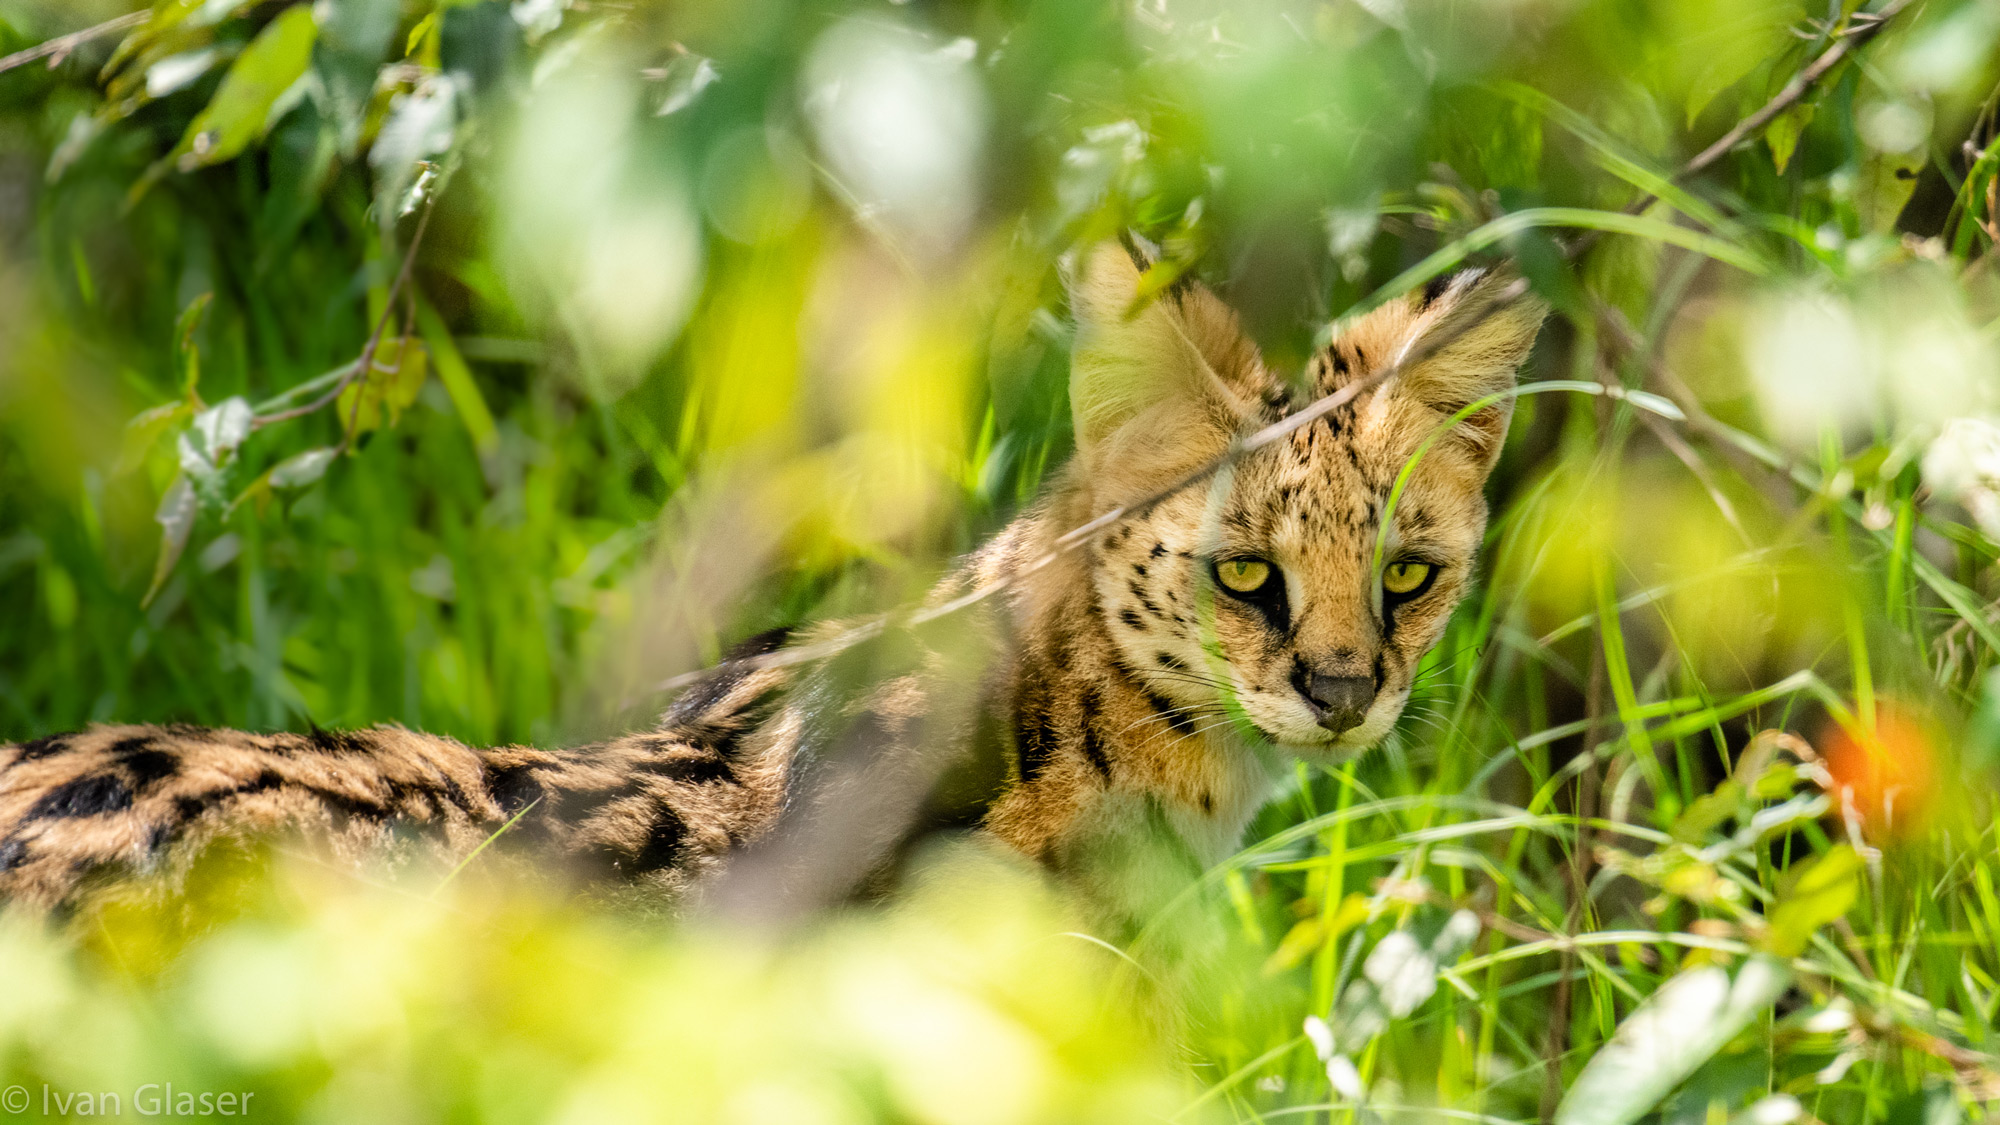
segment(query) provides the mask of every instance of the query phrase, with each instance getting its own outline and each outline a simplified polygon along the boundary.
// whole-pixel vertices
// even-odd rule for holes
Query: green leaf
[[[142,600],[142,607],[149,605],[165,583],[185,548],[198,514],[199,506],[194,487],[185,473],[176,477],[160,501],[155,518],[162,528],[161,545],[153,578]]]
[[[1674,13],[1684,28],[1677,57],[1692,66],[1686,91],[1686,121],[1691,127],[1716,96],[1780,53],[1787,43],[1789,26],[1803,15],[1801,4],[1784,0],[1711,0],[1677,5]],[[1787,70],[1777,81],[1781,82],[1790,75]]]
[[[1783,174],[1795,151],[1799,139],[1813,118],[1815,110],[1814,105],[1802,103],[1791,108],[1774,119],[1766,128],[1765,139],[1771,149],[1776,169]]]
[[[1743,786],[1736,781],[1722,783],[1715,791],[1695,800],[1677,817],[1671,829],[1673,839],[1685,844],[1698,845],[1725,821],[1739,812],[1744,794]]]
[[[310,5],[296,5],[286,10],[255,38],[230,68],[211,101],[189,125],[173,155],[179,170],[186,171],[232,159],[263,131],[273,104],[304,74],[310,63],[317,30]]]
[[[1925,152],[1921,149],[1908,153],[1869,153],[1863,157],[1855,191],[1856,212],[1864,230],[1874,233],[1890,233],[1913,194],[1926,161]]]
[[[1751,788],[1751,795],[1758,800],[1781,800],[1791,795],[1797,785],[1800,774],[1797,767],[1789,763],[1779,762],[1759,774]]]
[[[305,487],[322,478],[327,468],[340,451],[334,447],[322,447],[305,451],[288,458],[259,475],[230,503],[230,513],[246,501],[254,501],[260,518],[274,495],[274,490]]]
[[[112,471],[114,477],[139,469],[167,433],[192,418],[194,412],[191,404],[183,400],[158,405],[135,416],[126,425],[119,454]]]
[[[1816,929],[1845,915],[1857,899],[1864,861],[1852,847],[1843,843],[1788,875],[1777,902],[1768,917],[1768,932],[1762,944],[1771,953],[1785,957],[1796,956],[1805,949]]]
[[[498,446],[497,430],[493,416],[467,364],[443,320],[430,304],[420,298],[418,302],[417,322],[426,347],[432,357],[440,380],[451,398],[477,449],[482,454],[493,452]]]
[[[376,174],[378,205],[394,213],[408,213],[420,200],[408,197],[413,183],[419,180],[419,166],[448,150],[453,142],[459,96],[458,83],[448,74],[426,80],[413,92],[393,96],[387,116],[369,152],[369,162]]]
[[[303,487],[319,480],[337,453],[335,448],[323,447],[308,450],[288,458],[272,468],[267,474],[270,485],[279,488],[292,488]]]
[[[1667,1095],[1781,996],[1791,979],[1790,967],[1778,958],[1760,954],[1747,960],[1732,979],[1723,968],[1710,964],[1687,969],[1665,982],[1620,1024],[1613,1038],[1587,1062],[1555,1112],[1555,1125],[1627,1125],[1647,1114]]]
[[[412,338],[391,337],[383,340],[377,347],[369,373],[343,390],[336,403],[337,416],[345,432],[354,436],[375,429],[386,423],[393,425],[415,400],[427,375],[427,353],[420,341]]]
[[[199,379],[199,353],[194,341],[194,335],[213,299],[213,292],[204,292],[189,302],[177,318],[175,334],[177,371],[184,395],[191,403],[195,400]]]

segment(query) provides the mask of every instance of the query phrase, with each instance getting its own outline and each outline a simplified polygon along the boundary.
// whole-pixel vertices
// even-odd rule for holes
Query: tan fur
[[[1392,365],[1436,332],[1453,338],[1435,354],[1218,474],[1147,506],[1008,588],[996,621],[957,638],[990,665],[922,646],[878,684],[842,694],[835,663],[789,669],[725,664],[676,703],[657,730],[575,750],[476,749],[394,727],[334,736],[115,726],[0,748],[0,899],[69,909],[98,889],[136,881],[171,892],[191,858],[220,839],[301,835],[338,861],[421,853],[454,865],[498,833],[498,854],[678,896],[722,865],[820,895],[893,858],[896,835],[923,815],[921,791],[954,785],[948,773],[990,749],[994,781],[963,784],[982,830],[1083,883],[1114,915],[1132,918],[1150,893],[1134,857],[1166,854],[1195,869],[1228,853],[1290,759],[1336,762],[1381,739],[1399,717],[1416,669],[1469,584],[1486,517],[1482,488],[1508,426],[1506,399],[1440,430],[1454,412],[1509,387],[1539,328],[1541,306],[1523,301],[1475,321],[1501,280],[1474,273],[1377,310],[1347,327],[1308,366],[1304,395],[1319,397]],[[1029,568],[1069,529],[1176,484],[1252,430],[1285,417],[1301,399],[1262,360],[1224,303],[1195,284],[1139,300],[1144,256],[1107,243],[1083,256],[1071,285],[1078,325],[1071,390],[1079,453],[1049,494],[939,586],[940,600]],[[1373,685],[1372,701],[1337,735],[1305,694],[1316,675]],[[1268,560],[1279,577],[1256,604],[1218,588],[1212,564],[1234,556]],[[1424,592],[1398,604],[1381,588],[1381,562],[1420,557],[1437,568]],[[1382,532],[1393,483],[1419,448],[1425,450]],[[838,880],[804,874],[814,863],[855,869]]]

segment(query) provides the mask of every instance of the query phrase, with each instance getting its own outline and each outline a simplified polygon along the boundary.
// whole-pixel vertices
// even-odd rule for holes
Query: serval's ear
[[[1518,367],[1527,359],[1548,309],[1544,303],[1527,293],[1503,301],[1518,278],[1512,272],[1475,269],[1436,279],[1422,291],[1385,304],[1345,327],[1314,361],[1310,372],[1316,396],[1325,394],[1433,345],[1438,349],[1389,380],[1384,390],[1447,419],[1474,402],[1513,388]],[[1511,396],[1477,411],[1451,429],[1450,439],[1464,443],[1490,469],[1504,440],[1512,410]]]
[[[1082,252],[1070,275],[1070,303],[1077,325],[1070,383],[1070,399],[1078,449],[1084,465],[1094,471],[1118,473],[1133,488],[1142,488],[1218,455],[1241,426],[1255,416],[1266,377],[1258,350],[1243,332],[1232,310],[1192,279],[1181,281],[1148,300],[1139,299],[1140,276],[1151,264],[1145,248],[1104,241]]]

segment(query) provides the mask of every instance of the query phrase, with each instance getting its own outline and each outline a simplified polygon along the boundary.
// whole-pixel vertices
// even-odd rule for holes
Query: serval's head
[[[1392,365],[1413,347],[1449,339],[1433,354],[1228,469],[1124,520],[1096,541],[1091,565],[1100,611],[1128,669],[1147,689],[1205,725],[1223,726],[1236,707],[1267,739],[1300,754],[1339,756],[1373,744],[1389,731],[1409,696],[1416,668],[1469,586],[1487,517],[1483,487],[1506,435],[1512,399],[1502,398],[1447,426],[1461,409],[1511,387],[1546,311],[1531,298],[1496,308],[1491,298],[1508,279],[1479,271],[1458,274],[1354,321],[1313,357],[1297,390],[1269,371],[1227,306],[1200,286],[1182,283],[1149,300],[1138,299],[1143,253],[1106,243],[1088,252],[1073,271],[1071,299],[1078,326],[1070,391],[1079,451],[1069,482],[1091,512],[1141,501],[1223,453],[1232,439],[1282,419],[1304,404]]]

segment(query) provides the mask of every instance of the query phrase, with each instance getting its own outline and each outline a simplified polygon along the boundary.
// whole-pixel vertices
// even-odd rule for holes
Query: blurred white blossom
[[[1964,506],[1987,535],[2000,540],[2000,426],[1981,418],[1960,418],[1947,423],[1925,453],[1922,463],[1923,480],[1937,496]]]
[[[1868,416],[1873,400],[1862,332],[1844,303],[1829,295],[1816,293],[1787,294],[1768,307],[1749,340],[1747,358],[1765,417],[1774,435],[1796,448],[1811,448],[1825,428],[1839,429]]]
[[[853,19],[835,25],[814,47],[804,67],[805,106],[824,154],[864,218],[875,220],[922,251],[938,251],[952,244],[967,228],[978,206],[980,163],[988,112],[986,93],[971,66],[971,40],[957,40],[938,49],[911,31],[877,22]]]
[[[702,257],[700,229],[689,191],[673,166],[645,148],[636,133],[641,102],[635,69],[622,66],[613,47],[600,47],[538,76],[545,87],[523,115],[508,168],[510,256],[522,305],[561,322],[577,346],[589,390],[604,397],[626,389],[679,334],[698,289]]]
[[[1985,413],[1995,408],[1996,375],[2000,375],[1992,346],[1970,322],[1960,302],[1928,266],[1897,271],[1852,297],[1820,290],[1796,290],[1768,297],[1753,310],[1745,345],[1745,361],[1771,434],[1795,450],[1812,451],[1825,431],[1840,433],[1883,422],[1902,432],[1930,432],[1954,418]]]

